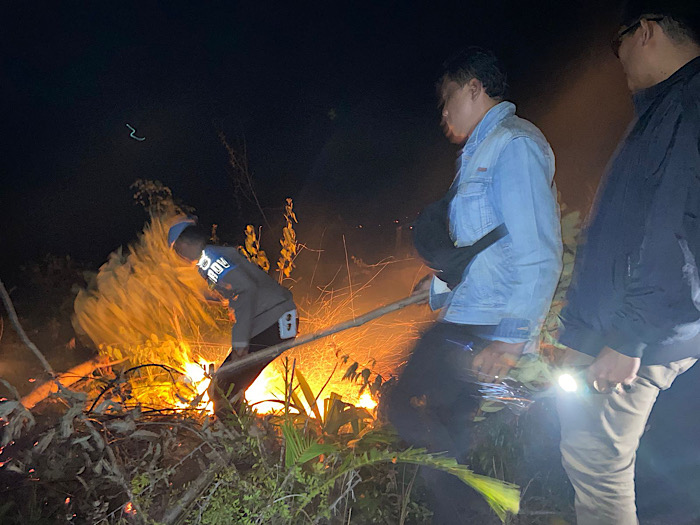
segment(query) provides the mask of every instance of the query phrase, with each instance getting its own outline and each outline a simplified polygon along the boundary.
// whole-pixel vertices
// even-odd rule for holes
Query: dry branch
[[[185,514],[197,498],[201,496],[214,481],[218,472],[222,471],[226,464],[220,464],[215,466],[211,469],[206,471],[193,481],[186,493],[182,496],[178,502],[169,509],[163,518],[163,523],[167,525],[175,525],[180,523]]]
[[[20,323],[12,302],[2,280],[0,280],[0,294],[11,321],[21,339],[32,351],[41,363],[45,371],[53,378],[55,378],[55,374],[51,366],[41,352],[31,341],[26,334]]]
[[[116,362],[108,362],[106,358],[102,357],[98,357],[75,366],[67,371],[58,375],[56,379],[60,382],[63,387],[68,387],[90,374],[95,370],[99,368],[105,368],[118,363]],[[49,381],[40,385],[21,399],[21,402],[28,410],[33,408],[49,396],[59,391],[58,387],[54,381]]]

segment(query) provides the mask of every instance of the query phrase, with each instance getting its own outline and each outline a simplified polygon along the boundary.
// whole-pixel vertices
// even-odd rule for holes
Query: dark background
[[[285,197],[294,197],[302,228],[331,220],[349,227],[385,225],[412,219],[425,203],[439,196],[451,179],[455,150],[441,135],[434,84],[440,73],[440,63],[460,48],[474,44],[490,47],[501,57],[509,73],[512,95],[522,114],[543,127],[559,156],[559,184],[567,202],[585,208],[605,162],[630,112],[620,72],[606,46],[615,25],[615,12],[603,2],[582,3],[494,1],[487,5],[464,2],[452,5],[404,4],[400,2],[277,3],[273,2],[213,3],[204,8],[196,2],[18,3],[2,11],[2,190],[0,197],[3,252],[0,269],[10,280],[18,264],[49,252],[101,263],[110,251],[134,238],[145,218],[133,205],[131,183],[138,178],[163,180],[182,201],[195,207],[203,224],[218,223],[222,237],[235,238],[247,222],[263,222],[255,207],[236,207],[225,151],[216,134],[222,130],[233,144],[244,141],[258,196],[269,217],[278,217]],[[599,77],[586,102],[572,92],[582,70]],[[604,132],[588,115],[606,117]],[[129,123],[145,141],[130,139]],[[612,116],[599,102],[611,98]],[[563,97],[571,103],[556,105]]]
[[[146,217],[134,204],[130,184],[138,178],[162,180],[180,200],[195,207],[203,224],[218,223],[222,239],[235,242],[246,223],[264,224],[251,202],[237,208],[225,152],[217,136],[222,130],[233,144],[245,143],[257,195],[271,222],[279,222],[284,198],[293,197],[300,222],[299,239],[313,247],[324,228],[349,235],[351,253],[378,259],[391,252],[395,226],[411,220],[424,204],[440,196],[450,182],[456,150],[441,135],[434,91],[440,63],[458,49],[475,43],[493,49],[505,64],[520,115],[535,121],[549,138],[557,156],[557,181],[564,203],[584,211],[589,207],[600,175],[630,117],[631,108],[622,73],[606,44],[616,27],[615,8],[605,2],[501,1],[445,4],[392,2],[101,2],[6,2],[0,10],[1,56],[0,276],[13,285],[22,279],[18,268],[51,252],[100,265],[115,248],[134,239]],[[688,523],[693,512],[700,512],[697,501],[700,454],[693,446],[698,434],[698,370],[692,370],[657,405],[639,455],[639,499],[642,516],[665,516],[669,523]],[[145,141],[132,140],[127,122]]]

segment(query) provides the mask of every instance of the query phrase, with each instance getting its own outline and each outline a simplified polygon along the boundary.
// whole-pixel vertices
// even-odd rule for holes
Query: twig
[[[419,468],[418,466],[414,471],[413,475],[407,487],[402,488],[402,496],[401,509],[399,521],[399,525],[404,525],[408,514],[408,506],[410,502],[410,495],[412,491],[413,486],[416,479]],[[404,475],[405,473],[405,467],[404,465]]]
[[[136,511],[136,520],[140,523],[146,523],[144,513],[133,493],[130,484],[126,481],[126,477],[122,472],[116,457],[107,440],[94,426],[84,413],[81,413],[79,418],[86,426],[97,442],[102,442],[104,446],[109,460],[111,464],[111,469],[115,476],[118,480],[133,506]]]
[[[224,365],[216,372],[229,374],[261,363],[270,361],[289,349],[306,344],[339,332],[360,326],[375,319],[414,304],[421,303],[429,297],[429,291],[423,291],[400,300],[378,308],[354,319],[343,322],[324,330],[295,338],[254,353],[236,361]]]
[[[345,256],[346,267],[348,276],[348,280],[350,303],[350,308],[353,314],[353,319],[355,319],[355,313],[353,297],[352,282],[349,265],[347,249],[345,237],[343,234],[343,241]]]
[[[268,228],[272,228],[259,201],[253,185],[253,182],[248,165],[246,145],[244,141],[242,146],[243,152],[241,156],[236,153],[231,145],[229,144],[223,131],[219,131],[218,135],[222,144],[227,151],[229,158],[229,163],[234,172],[231,176],[234,187],[235,195],[237,200],[238,191],[242,191],[245,196],[245,191],[242,186],[247,186],[247,190],[253,198]]]
[[[321,254],[323,253],[322,246],[323,241],[326,231],[327,227],[324,227],[319,242],[319,249],[315,250],[318,254],[314,267],[310,281],[309,286],[310,290],[313,285],[315,274],[320,261]]]
[[[217,489],[224,483],[224,479],[219,479],[216,483],[209,491],[209,495],[205,498],[203,502],[201,503],[196,523],[200,523],[204,512],[208,506],[212,496],[215,494]]]
[[[190,506],[214,481],[218,473],[224,468],[225,464],[217,464],[210,470],[206,471],[191,483],[189,488],[176,504],[167,511],[162,521],[166,525],[174,525],[180,522],[185,515],[185,513]]]
[[[31,341],[26,334],[20,323],[11,299],[1,279],[0,281],[0,294],[11,321],[14,327],[24,344],[29,347],[41,363],[44,369],[51,377],[55,379],[55,374],[51,366],[41,352]]]

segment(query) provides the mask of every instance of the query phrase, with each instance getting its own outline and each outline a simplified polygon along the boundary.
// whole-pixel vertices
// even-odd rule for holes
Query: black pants
[[[389,394],[387,404],[387,416],[403,440],[413,447],[425,448],[430,452],[445,452],[459,461],[464,459],[470,444],[470,429],[473,424],[473,417],[479,405],[479,394],[472,368],[473,359],[489,342],[471,334],[469,326],[438,322],[422,335],[396,385]],[[428,489],[434,514],[433,523],[439,525],[474,523],[488,523],[490,512],[487,505],[479,495],[454,476],[443,472],[424,468],[422,474]]]
[[[242,399],[242,393],[249,388],[258,376],[274,358],[270,360],[233,373],[229,375],[217,375],[216,380],[212,382],[212,388],[210,388],[210,397],[213,401],[216,415],[222,416],[230,412],[231,408],[235,409]],[[249,353],[259,352],[284,341],[280,336],[278,323],[275,323],[249,341]],[[222,365],[233,362],[239,358],[233,350],[224,361]],[[241,391],[240,399],[232,405],[223,398],[228,393],[228,399],[232,397]]]

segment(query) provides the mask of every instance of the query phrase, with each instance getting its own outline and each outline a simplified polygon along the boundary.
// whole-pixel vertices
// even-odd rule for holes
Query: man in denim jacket
[[[491,53],[478,48],[471,48],[447,63],[439,87],[444,132],[451,142],[463,145],[457,165],[458,171],[452,190],[455,194],[449,205],[449,234],[456,247],[470,246],[499,225],[505,224],[508,233],[476,256],[465,270],[461,281],[451,289],[437,275],[431,279],[430,306],[441,311],[438,322],[422,336],[390,397],[388,415],[402,437],[414,446],[423,446],[434,452],[445,451],[458,459],[467,451],[469,423],[478,404],[476,379],[490,381],[505,377],[526,347],[535,347],[561,271],[562,246],[554,177],[554,156],[546,139],[533,124],[516,116],[514,104],[504,101],[506,82],[497,60]],[[464,505],[475,505],[439,473],[430,473],[433,490],[434,523],[464,523]]]

